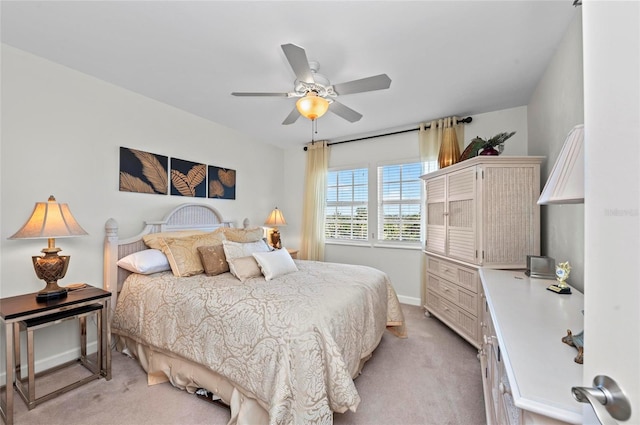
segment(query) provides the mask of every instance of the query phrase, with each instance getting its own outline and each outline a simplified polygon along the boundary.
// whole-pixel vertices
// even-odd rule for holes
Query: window
[[[368,237],[368,168],[359,168],[349,170],[329,171],[327,185],[327,199],[325,217],[325,238],[335,240],[345,240],[366,241]]]
[[[420,178],[423,165],[419,162],[406,164],[378,166],[378,240],[386,241],[420,242],[421,230],[421,202],[422,182]]]

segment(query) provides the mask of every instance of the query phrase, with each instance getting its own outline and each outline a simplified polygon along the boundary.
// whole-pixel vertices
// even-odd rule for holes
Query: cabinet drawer
[[[478,293],[478,286],[479,278],[477,270],[475,269],[459,265],[457,263],[439,258],[427,255],[426,260],[426,272],[434,274],[458,285],[474,293]]]
[[[433,309],[433,311],[442,316],[443,319],[452,323],[453,324],[457,324],[458,320],[458,308],[452,303],[451,303],[439,295],[431,291],[428,291],[427,306]]]
[[[433,313],[457,332],[462,335],[478,348],[480,346],[479,339],[479,321],[476,317],[448,300],[439,294],[433,291],[428,289],[426,303],[427,309]]]
[[[478,317],[478,298],[477,294],[466,290],[455,284],[428,272],[426,282],[427,288],[456,305],[462,308],[475,317]]]
[[[467,268],[448,261],[440,261],[440,276],[441,276],[459,285],[472,292],[477,293],[478,291],[477,287],[478,275],[476,270]]]

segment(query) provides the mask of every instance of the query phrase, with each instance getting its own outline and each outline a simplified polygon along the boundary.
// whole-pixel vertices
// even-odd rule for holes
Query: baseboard
[[[398,299],[401,304],[413,305],[414,306],[420,306],[421,302],[420,298],[398,295]]]
[[[78,347],[43,359],[37,360],[34,363],[35,373],[47,370],[51,368],[79,358],[81,354],[80,345]],[[97,341],[87,343],[87,352],[90,354],[97,352]],[[26,365],[26,360],[21,363],[21,372],[22,376],[27,376],[28,371]],[[6,372],[2,372],[0,375],[0,381],[6,382]],[[23,347],[20,352],[24,355],[26,352]]]

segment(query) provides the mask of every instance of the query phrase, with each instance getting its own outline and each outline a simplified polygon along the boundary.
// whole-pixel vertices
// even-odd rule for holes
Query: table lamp
[[[279,249],[282,247],[281,242],[278,226],[283,226],[287,224],[285,219],[281,211],[276,207],[269,215],[265,221],[265,225],[273,227],[273,231],[271,235],[271,245],[275,248]]]
[[[58,256],[59,248],[55,247],[55,238],[68,237],[87,235],[86,231],[79,225],[71,213],[68,204],[57,203],[54,196],[50,196],[47,202],[37,202],[28,221],[9,239],[48,239],[48,247],[41,250],[44,256],[33,256],[32,261],[37,277],[46,281],[46,287],[36,294],[36,300],[44,302],[52,299],[63,298],[67,296],[67,289],[58,286],[57,281],[65,276],[71,256]]]

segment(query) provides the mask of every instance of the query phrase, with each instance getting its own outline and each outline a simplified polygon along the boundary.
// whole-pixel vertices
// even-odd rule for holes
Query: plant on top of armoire
[[[494,149],[501,145],[516,133],[515,131],[509,133],[505,132],[500,133],[487,140],[483,139],[479,137],[475,137],[464,150],[460,157],[459,162],[480,155],[499,155],[501,151]]]

